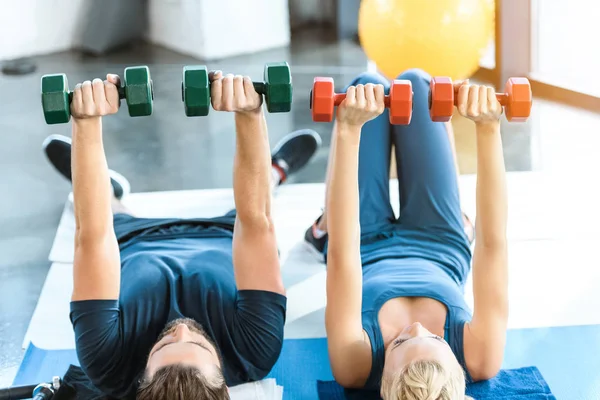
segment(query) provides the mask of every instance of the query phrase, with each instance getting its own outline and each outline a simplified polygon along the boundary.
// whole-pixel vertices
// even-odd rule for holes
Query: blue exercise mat
[[[508,332],[507,346],[503,369],[517,369],[528,366],[536,366],[556,398],[562,400],[600,400],[600,325],[534,329],[512,330]],[[327,382],[333,380],[328,358],[326,338],[285,340],[281,356],[269,376],[276,379],[278,384],[284,387],[284,400],[318,400],[318,381]],[[14,381],[14,385],[32,384],[46,381],[55,375],[64,374],[70,364],[77,364],[76,354],[74,350],[47,351],[31,345],[28,349]]]
[[[536,367],[526,367],[521,369],[503,370],[493,379],[472,384],[467,386],[466,394],[477,400],[556,400],[556,398],[551,392],[549,387],[539,371]],[[361,390],[346,390],[341,387],[334,381],[318,381],[318,390],[319,400],[380,400],[379,392],[375,391],[368,392]]]

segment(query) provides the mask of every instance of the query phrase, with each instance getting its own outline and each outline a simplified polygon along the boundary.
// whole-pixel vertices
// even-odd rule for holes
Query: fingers
[[[235,101],[235,109],[238,109],[244,106],[245,101],[246,97],[244,85],[244,79],[242,75],[237,75],[233,77],[233,98]]]
[[[244,92],[246,96],[248,96],[254,92],[255,92],[255,89],[252,81],[250,77],[244,75],[243,80]]]
[[[227,74],[222,80],[223,84],[222,89],[223,94],[221,106],[224,111],[233,111],[233,95],[234,97],[233,78],[234,78],[233,74]]]
[[[465,85],[469,85],[469,79],[465,79],[467,80],[461,80],[453,81],[453,85],[455,92],[462,86]]]
[[[104,90],[108,106],[112,112],[116,112],[120,105],[120,101],[118,89],[118,86],[113,83],[107,79],[107,80],[103,82],[104,86]]]
[[[479,87],[476,85],[469,86],[469,88],[467,112],[470,117],[477,117],[479,114]]]
[[[213,78],[211,85],[211,101],[212,105],[215,110],[220,110],[222,102],[223,94],[223,80],[221,77],[218,79],[214,79],[215,76],[218,76],[214,73]]]
[[[82,110],[83,108],[83,100],[82,87],[82,83],[81,85],[80,83],[76,85],[74,89],[72,102],[71,104],[72,110],[74,110],[73,114],[77,115],[78,114],[78,110]]]
[[[222,79],[223,75],[222,71],[218,70],[214,71],[210,71],[208,75],[209,79],[209,82],[211,82]]]
[[[376,112],[378,107],[375,97],[374,87],[375,85],[371,83],[369,83],[365,85],[364,91],[366,103],[366,107],[367,111],[374,112]]]
[[[457,101],[458,109],[460,114],[464,116],[467,116],[467,112],[469,93],[469,85],[461,85],[458,90]]]
[[[385,107],[385,90],[383,85],[381,84],[377,84],[374,88],[374,95],[377,106],[377,112],[381,114],[384,111]]]
[[[92,85],[92,81],[86,81],[82,83],[81,91],[82,89],[83,112],[87,115],[95,115],[95,108],[93,92]]]
[[[348,106],[352,106],[356,104],[356,88],[355,86],[351,86],[347,89],[345,101]]]
[[[502,107],[498,99],[497,100],[495,89],[491,87],[487,87],[487,102],[488,110],[491,112],[495,112],[499,110],[501,111]]]
[[[102,110],[107,101],[104,84],[101,79],[96,78],[92,82],[92,89],[93,99],[96,111]]]
[[[356,104],[359,109],[364,109],[366,106],[365,88],[363,84],[358,84],[356,87]]]
[[[121,86],[121,79],[118,75],[114,74],[107,74],[107,76],[106,80],[116,86],[119,87]]]
[[[488,88],[485,86],[480,86],[478,92],[478,108],[479,114],[477,115],[485,115],[487,114],[489,110],[488,103],[489,102],[488,95]]]

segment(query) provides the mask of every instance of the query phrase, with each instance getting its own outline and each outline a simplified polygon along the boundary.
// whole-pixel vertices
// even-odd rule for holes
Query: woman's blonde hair
[[[386,377],[384,376],[381,387],[381,394],[384,400],[464,400],[471,399],[465,393],[466,384],[464,372],[458,363],[455,368],[447,369],[435,360],[419,360],[409,364],[406,368],[391,376]]]

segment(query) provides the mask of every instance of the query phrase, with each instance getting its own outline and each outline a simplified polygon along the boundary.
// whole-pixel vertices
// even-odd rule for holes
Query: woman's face
[[[388,347],[385,354],[384,376],[388,374],[392,374],[403,369],[411,363],[420,360],[435,360],[449,369],[454,368],[459,364],[450,347],[444,339],[438,336],[433,334],[417,322],[406,327],[400,334]]]

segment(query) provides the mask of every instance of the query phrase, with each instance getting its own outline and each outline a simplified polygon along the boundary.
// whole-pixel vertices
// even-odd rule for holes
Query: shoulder
[[[375,360],[373,360],[371,343],[368,334],[363,330],[363,339],[348,343],[342,347],[329,346],[329,353],[331,366],[334,377],[337,383],[346,388],[352,389],[353,388],[357,389],[364,388],[371,373],[372,366]]]
[[[477,381],[490,379],[496,376],[500,370],[502,365],[506,340],[506,330],[491,326],[483,332],[473,328],[471,322],[464,324],[464,356],[466,367],[473,381]]]
[[[231,347],[235,348],[235,354],[230,354],[231,357],[240,357],[247,365],[247,369],[250,373],[249,378],[253,380],[263,379],[279,358],[283,345],[284,329],[286,314],[286,297],[278,293],[259,290],[240,290],[231,306],[232,309],[223,311],[230,314],[225,317],[230,333]]]

